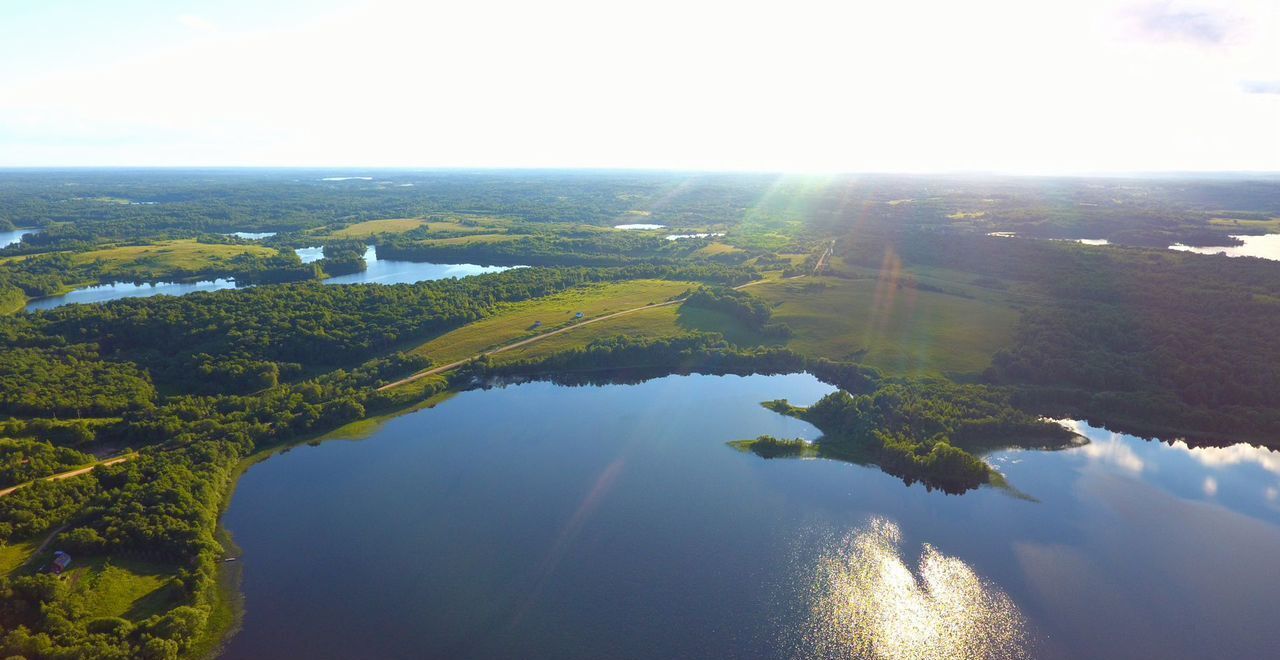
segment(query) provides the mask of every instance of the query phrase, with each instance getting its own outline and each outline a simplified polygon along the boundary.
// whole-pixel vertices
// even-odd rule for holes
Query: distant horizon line
[[[1214,178],[1247,176],[1280,177],[1280,169],[1200,170],[1110,170],[1053,172],[994,170],[933,170],[911,171],[877,170],[812,171],[790,170],[635,167],[600,166],[411,166],[397,165],[375,166],[331,165],[0,165],[0,172],[123,171],[308,171],[332,173],[338,175],[385,172],[517,172],[698,174],[733,175],[763,175],[808,177],[835,176],[940,177],[1077,178],[1183,178],[1210,177]]]

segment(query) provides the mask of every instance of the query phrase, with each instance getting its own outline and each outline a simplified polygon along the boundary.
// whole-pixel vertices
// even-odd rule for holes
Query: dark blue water
[[[817,430],[759,407],[758,402],[782,396],[806,405],[831,389],[805,374],[773,377],[668,377],[638,385],[571,388],[539,383],[463,393],[437,407],[394,419],[361,442],[333,441],[276,456],[246,472],[224,521],[244,551],[245,626],[227,648],[227,657],[558,658],[784,657],[844,654],[854,645],[893,657],[1266,657],[1280,646],[1274,614],[1280,607],[1280,577],[1273,567],[1280,547],[1280,454],[1249,448],[1192,450],[1081,427],[1094,443],[1060,452],[1005,451],[989,457],[1022,494],[987,488],[958,497],[907,486],[875,469],[830,461],[766,460],[728,448],[724,442],[764,434],[813,439]]]

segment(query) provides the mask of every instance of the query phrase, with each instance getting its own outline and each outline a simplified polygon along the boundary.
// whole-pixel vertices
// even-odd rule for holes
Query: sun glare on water
[[[901,532],[896,524],[877,517],[866,527],[849,534],[818,560],[813,584],[810,615],[803,643],[803,656],[830,658],[934,659],[1028,658],[1025,618],[1011,599],[995,586],[983,580],[963,561],[943,554],[926,544],[920,557],[917,576],[904,561],[900,550]]]

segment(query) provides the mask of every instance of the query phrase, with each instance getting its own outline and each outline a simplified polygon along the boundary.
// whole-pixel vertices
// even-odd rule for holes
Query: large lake
[[[246,622],[227,649],[227,657],[535,658],[851,657],[850,648],[876,649],[886,657],[1246,657],[1269,657],[1280,644],[1274,613],[1280,610],[1280,454],[1247,447],[1194,450],[1078,426],[1093,443],[1060,452],[1008,451],[990,457],[1020,493],[987,488],[957,497],[908,486],[876,469],[829,461],[767,460],[726,447],[726,441],[760,435],[815,438],[816,428],[763,409],[758,402],[783,396],[807,405],[832,389],[806,374],[768,377],[671,376],[638,385],[572,388],[540,382],[461,394],[436,406],[392,420],[361,442],[333,441],[276,456],[245,473],[224,520],[243,550]]]

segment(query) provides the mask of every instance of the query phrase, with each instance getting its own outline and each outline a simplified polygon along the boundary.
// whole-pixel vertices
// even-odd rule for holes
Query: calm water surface
[[[75,303],[98,303],[125,298],[161,295],[171,295],[178,296],[199,291],[212,291],[237,287],[233,279],[220,279],[192,282],[166,282],[137,284],[130,282],[118,282],[81,288],[63,295],[41,298],[30,301],[25,307],[26,311],[38,311]]]
[[[0,232],[0,248],[6,247],[21,241],[23,236],[37,232],[39,230],[23,229],[11,231],[4,231]]]
[[[364,272],[345,275],[324,280],[325,284],[377,283],[384,284],[409,283],[506,271],[511,267],[464,264],[439,264],[420,262],[378,260],[375,247],[370,246],[364,255],[368,266]],[[183,283],[164,282],[152,284],[138,284],[122,282],[85,287],[60,296],[52,296],[31,301],[26,307],[26,311],[37,311],[74,303],[99,303],[122,298],[161,295],[183,295],[199,291],[210,291],[237,287],[233,279],[217,279]],[[298,248],[296,251],[305,264],[323,259],[323,248]]]
[[[324,284],[380,283],[385,284],[408,283],[501,272],[511,268],[502,266],[484,266],[472,264],[442,264],[378,259],[375,246],[369,246],[364,256],[367,266],[365,271],[325,279]]]
[[[254,467],[243,477],[224,521],[244,551],[245,627],[227,648],[227,657],[553,658],[792,657],[874,650],[891,657],[1267,657],[1280,645],[1274,614],[1280,607],[1280,576],[1273,568],[1280,540],[1280,454],[1242,446],[1204,450],[1150,442],[1079,425],[1093,443],[1060,452],[1007,451],[989,457],[1023,495],[988,488],[957,497],[907,486],[875,469],[830,461],[766,460],[728,448],[725,441],[762,435],[816,438],[816,428],[762,409],[757,402],[778,397],[809,404],[832,389],[805,374],[769,377],[673,376],[638,385],[568,388],[540,382],[461,394],[437,407],[394,419],[365,440],[300,447]]]
[[[1170,249],[1193,252],[1203,254],[1225,254],[1230,257],[1250,256],[1280,261],[1280,234],[1270,234],[1258,236],[1249,236],[1245,235],[1233,237],[1243,241],[1243,245],[1224,247],[1196,247],[1177,244],[1170,246]]]

